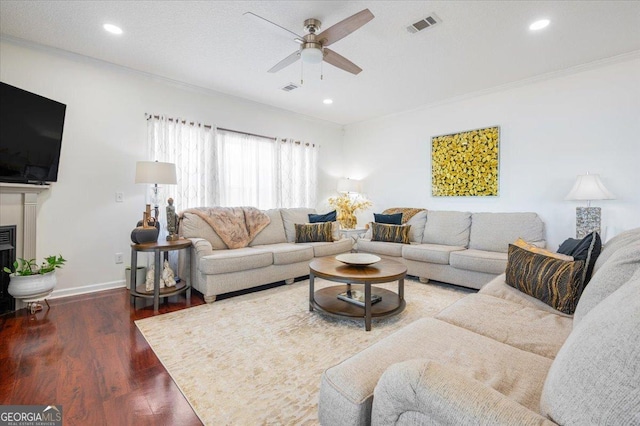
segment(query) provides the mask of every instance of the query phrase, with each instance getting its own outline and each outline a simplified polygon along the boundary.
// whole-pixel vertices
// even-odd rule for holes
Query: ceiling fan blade
[[[295,52],[288,56],[284,59],[267,71],[270,73],[275,73],[284,68],[292,64],[298,60],[300,59],[300,55],[299,51],[296,50]]]
[[[265,18],[251,12],[246,12],[242,15],[248,16],[254,19],[260,20],[262,22],[266,22],[275,26],[279,28],[287,33],[287,37],[292,36],[290,35],[294,36],[294,41],[298,42],[299,43],[303,43],[304,41],[301,36],[292,31],[289,30]]]
[[[328,46],[345,37],[370,21],[375,17],[367,8],[361,11],[326,29],[317,36],[317,40],[324,46]]]
[[[331,49],[325,48],[324,51],[324,61],[338,68],[356,75],[360,73],[362,69],[344,57],[340,55]]]

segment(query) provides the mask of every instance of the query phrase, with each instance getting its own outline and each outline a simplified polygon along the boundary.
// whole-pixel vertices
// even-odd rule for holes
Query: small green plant
[[[45,257],[45,259],[39,267],[34,259],[26,260],[19,257],[13,264],[13,271],[5,266],[3,269],[5,273],[21,276],[28,276],[38,274],[45,274],[63,266],[66,261],[61,255]]]

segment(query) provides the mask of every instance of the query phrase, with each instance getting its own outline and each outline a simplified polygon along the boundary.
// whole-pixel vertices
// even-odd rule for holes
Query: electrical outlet
[[[124,196],[123,192],[116,192],[116,202],[121,203],[124,201]]]
[[[115,263],[118,264],[122,264],[123,262],[123,254],[121,253],[115,253]]]

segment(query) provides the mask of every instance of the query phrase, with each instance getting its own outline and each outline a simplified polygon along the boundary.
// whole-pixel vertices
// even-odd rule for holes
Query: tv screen
[[[0,181],[7,182],[36,183],[53,182],[57,180],[61,145],[66,105],[61,103],[18,88],[0,81]]]

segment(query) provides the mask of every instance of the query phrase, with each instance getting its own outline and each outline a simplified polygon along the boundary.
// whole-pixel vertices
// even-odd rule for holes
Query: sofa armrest
[[[197,271],[197,266],[196,258],[208,255],[213,253],[212,245],[209,241],[203,238],[187,238],[192,241],[192,246],[189,250],[191,251],[191,264],[187,264],[187,258],[183,250],[180,250],[178,256],[178,272],[180,277],[190,277],[191,267],[195,271]]]
[[[194,255],[200,257],[208,255],[213,254],[213,250],[212,245],[209,241],[203,238],[188,238],[192,243],[193,251]]]
[[[372,425],[419,424],[428,419],[428,424],[445,425],[554,425],[554,423],[478,381],[462,374],[451,367],[426,359],[415,359],[390,366],[381,377],[374,391],[372,414]]]

